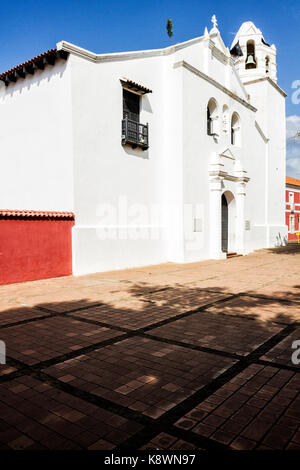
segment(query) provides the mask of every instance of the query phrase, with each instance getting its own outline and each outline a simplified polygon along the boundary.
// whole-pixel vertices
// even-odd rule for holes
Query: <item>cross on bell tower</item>
[[[216,29],[217,29],[218,24],[217,21],[216,15],[214,14],[211,19],[212,25],[213,23],[213,28]]]

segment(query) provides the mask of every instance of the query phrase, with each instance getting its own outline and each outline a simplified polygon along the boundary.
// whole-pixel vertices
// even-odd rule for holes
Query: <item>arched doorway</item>
[[[222,196],[222,246],[222,251],[227,253],[228,249],[228,207],[227,200],[224,194]]]
[[[226,191],[226,192],[222,194],[222,237],[221,244],[223,252],[227,253],[236,251],[236,208],[234,195],[230,191]]]

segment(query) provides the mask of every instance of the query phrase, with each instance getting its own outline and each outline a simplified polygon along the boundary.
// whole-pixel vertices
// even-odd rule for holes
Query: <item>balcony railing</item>
[[[130,144],[133,148],[140,147],[145,151],[149,146],[149,139],[148,124],[145,125],[135,121],[131,120],[126,117],[126,118],[122,120],[122,145]]]

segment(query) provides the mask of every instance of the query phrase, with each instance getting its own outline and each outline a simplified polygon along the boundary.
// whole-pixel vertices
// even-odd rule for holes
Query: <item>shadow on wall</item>
[[[34,75],[27,74],[25,78],[20,78],[14,83],[10,83],[7,88],[3,83],[3,89],[1,97],[3,100],[7,96],[13,97],[17,93],[21,94],[25,88],[28,92],[34,86],[39,86],[43,82],[49,82],[55,78],[61,78],[66,70],[67,65],[67,61],[61,59],[56,62],[54,66],[50,65],[46,65],[45,70],[36,70]]]
[[[144,150],[141,149],[137,147],[138,148],[133,148],[129,145],[124,145],[123,148],[125,152],[128,156],[133,156],[138,158],[145,159],[149,160],[149,151],[148,149]]]
[[[144,96],[143,94],[142,105],[142,110],[147,112],[153,114],[153,112],[149,98],[146,93]]]
[[[278,247],[287,246],[288,242],[288,237],[286,236],[282,237],[280,232],[278,232],[278,234],[276,236],[276,247]]]

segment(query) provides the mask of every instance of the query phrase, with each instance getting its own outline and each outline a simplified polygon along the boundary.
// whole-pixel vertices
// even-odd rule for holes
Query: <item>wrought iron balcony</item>
[[[133,120],[131,120],[126,117],[126,118],[122,120],[122,146],[127,144],[132,146],[132,148],[140,147],[145,151],[149,146],[149,139],[148,124],[145,125]]]

